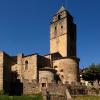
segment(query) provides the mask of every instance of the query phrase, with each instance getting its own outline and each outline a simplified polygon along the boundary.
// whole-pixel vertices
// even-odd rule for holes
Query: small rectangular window
[[[42,87],[46,87],[46,83],[42,83]]]

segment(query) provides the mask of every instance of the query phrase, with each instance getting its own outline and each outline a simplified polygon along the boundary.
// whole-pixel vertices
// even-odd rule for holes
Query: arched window
[[[58,15],[58,20],[60,20],[61,19],[61,15]]]
[[[28,70],[28,61],[25,61],[25,70]]]

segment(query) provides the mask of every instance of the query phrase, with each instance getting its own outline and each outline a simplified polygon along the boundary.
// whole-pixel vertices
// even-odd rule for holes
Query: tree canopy
[[[84,69],[82,73],[82,78],[87,81],[92,81],[90,82],[97,80],[99,81],[100,79],[100,64],[91,64],[91,65]]]

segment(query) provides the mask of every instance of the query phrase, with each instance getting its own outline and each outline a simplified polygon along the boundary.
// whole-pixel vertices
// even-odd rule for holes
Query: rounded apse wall
[[[74,83],[78,82],[79,78],[78,75],[79,77],[79,60],[76,58],[77,59],[73,58],[75,59],[71,58],[64,58],[62,59],[56,60],[53,62],[53,66],[59,75],[63,83],[69,82],[68,83],[70,84],[74,82]]]

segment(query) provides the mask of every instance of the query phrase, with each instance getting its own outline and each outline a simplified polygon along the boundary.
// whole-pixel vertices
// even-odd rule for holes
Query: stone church
[[[74,82],[75,83],[79,81],[79,58],[77,57],[76,50],[77,46],[76,48],[76,25],[73,20],[73,18],[69,12],[62,6],[54,16],[50,24],[50,53],[45,55],[41,55],[37,54],[24,55],[23,53],[16,56],[11,56],[8,54],[2,51],[0,51],[0,91],[4,91],[9,92],[13,86],[12,82],[13,84],[15,82],[14,87],[18,84],[14,81],[19,80],[20,82],[20,83],[24,84],[24,80],[28,80],[30,83],[34,80],[37,80],[43,87],[47,85],[49,83],[61,81],[64,85],[66,82],[70,84]]]

